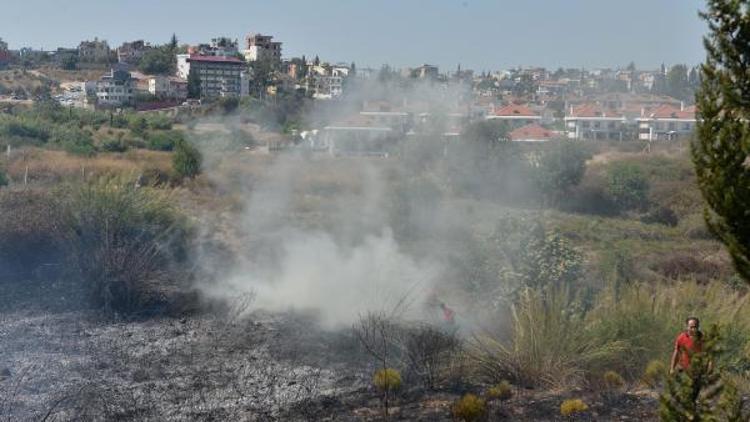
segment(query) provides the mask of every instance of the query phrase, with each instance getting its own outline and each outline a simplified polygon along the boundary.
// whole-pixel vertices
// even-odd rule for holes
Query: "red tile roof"
[[[596,117],[607,118],[605,117],[614,118],[622,118],[624,114],[620,111],[616,110],[608,110],[601,107],[597,105],[591,104],[581,104],[583,105],[573,107],[572,111],[569,111],[568,117],[574,117],[589,118]]]
[[[516,105],[512,104],[500,108],[495,110],[494,116],[509,117],[513,116],[520,117],[539,117],[539,115],[527,107],[522,105]]]
[[[510,132],[509,136],[511,140],[548,140],[555,137],[555,132],[545,128],[537,124],[530,124],[516,129]]]
[[[653,118],[668,119],[695,119],[695,106],[688,107],[682,110],[668,105],[663,105],[653,110],[649,117]]]
[[[243,61],[235,57],[211,56],[191,55],[186,61],[207,62],[229,63],[238,64],[243,64]]]

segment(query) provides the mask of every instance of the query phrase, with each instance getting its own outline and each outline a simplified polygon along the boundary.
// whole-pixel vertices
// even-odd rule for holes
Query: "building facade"
[[[636,119],[638,126],[638,138],[641,140],[653,141],[660,140],[671,140],[683,138],[690,136],[694,131],[696,123],[695,111],[695,107],[686,107],[677,108],[666,105],[654,110],[649,114]]]
[[[120,70],[111,70],[109,74],[104,76],[94,83],[97,106],[102,107],[120,107],[134,104],[134,88],[135,82],[128,72]]]
[[[82,62],[97,63],[104,63],[109,61],[110,57],[110,50],[107,41],[96,38],[92,41],[83,41],[79,44],[78,51],[79,60]]]
[[[247,35],[245,38],[245,49],[242,53],[247,61],[269,60],[277,63],[281,63],[281,49],[282,43],[272,41],[273,36],[252,33]]]
[[[241,86],[241,73],[245,71],[246,67],[245,63],[240,59],[233,57],[205,56],[197,56],[193,55],[184,59],[188,66],[188,81],[191,74],[196,73],[200,82],[200,94],[201,98],[212,98],[234,96],[240,96],[242,91]]]

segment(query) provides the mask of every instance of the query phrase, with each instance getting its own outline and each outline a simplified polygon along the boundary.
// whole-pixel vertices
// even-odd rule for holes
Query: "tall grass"
[[[161,304],[165,286],[171,281],[177,265],[185,260],[189,233],[186,222],[163,193],[147,188],[136,188],[132,182],[117,178],[102,178],[89,183],[73,186],[62,191],[65,213],[65,237],[71,266],[83,282],[92,304],[108,313],[131,314]]]
[[[626,349],[626,342],[620,339],[606,339],[595,335],[588,327],[584,314],[574,310],[575,299],[566,288],[551,288],[542,290],[525,289],[512,309],[510,324],[505,334],[487,333],[475,336],[470,352],[476,364],[479,375],[493,382],[509,379],[524,386],[557,387],[568,387],[582,384],[588,371],[607,367],[618,360]]]

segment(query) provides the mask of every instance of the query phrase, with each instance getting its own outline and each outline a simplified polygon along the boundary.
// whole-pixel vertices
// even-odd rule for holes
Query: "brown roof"
[[[583,104],[578,106],[574,106],[570,112],[568,117],[599,117],[622,118],[624,114],[620,111],[616,110],[609,110],[605,109],[600,106],[593,104]]]
[[[695,119],[695,106],[689,107],[682,110],[668,105],[664,105],[653,110],[653,112],[648,116],[653,118],[668,119]]]
[[[495,110],[494,116],[507,116],[530,117],[538,117],[539,115],[526,106],[520,105],[511,104]]]
[[[543,127],[538,124],[529,124],[516,129],[510,132],[509,136],[511,140],[526,140],[530,139],[537,140],[547,140],[555,137],[555,132],[551,130],[547,129]]]

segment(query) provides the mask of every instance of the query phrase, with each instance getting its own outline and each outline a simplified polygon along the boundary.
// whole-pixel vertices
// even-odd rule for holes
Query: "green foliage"
[[[645,384],[652,388],[658,387],[667,374],[667,368],[664,362],[658,359],[655,359],[648,362],[643,374],[642,379]]]
[[[146,145],[148,149],[160,151],[172,151],[178,142],[184,141],[184,137],[181,131],[154,131],[147,134],[146,141]]]
[[[750,114],[750,84],[745,57],[750,54],[750,46],[747,35],[750,31],[750,12],[745,1],[708,0],[706,11],[700,15],[708,22],[709,32],[703,41],[708,55],[701,69],[701,85],[696,95],[699,117],[697,123],[697,139],[692,148],[693,158],[699,186],[707,205],[705,216],[709,228],[727,247],[739,274],[750,284],[750,220],[747,215],[750,205],[750,167],[748,159],[750,155],[750,124],[748,118]]]
[[[556,203],[569,192],[571,188],[579,184],[583,178],[586,168],[586,161],[591,155],[584,145],[576,142],[566,141],[554,144],[550,149],[543,151],[534,172],[535,180],[538,188],[549,202]]]
[[[386,392],[400,390],[402,383],[401,375],[398,370],[391,368],[384,368],[386,369],[381,369],[375,372],[373,379],[373,385],[381,391]]]
[[[452,408],[452,414],[456,419],[467,422],[471,422],[480,420],[487,414],[487,406],[485,401],[473,394],[465,394],[462,398],[455,402]]]
[[[199,99],[201,96],[201,82],[200,77],[197,72],[192,71],[188,73],[187,84],[187,97],[191,99]]]
[[[591,330],[583,312],[574,311],[579,307],[575,298],[568,289],[552,288],[544,291],[527,289],[522,292],[511,310],[512,319],[510,327],[502,327],[507,334],[500,336],[488,333],[475,337],[470,354],[482,377],[495,381],[509,379],[520,386],[568,387],[581,383],[587,371],[611,366],[621,358],[626,346],[622,339],[610,340]]]
[[[144,73],[149,74],[159,74],[166,75],[174,73],[176,66],[176,59],[175,52],[167,46],[159,46],[161,47],[154,48],[144,53],[138,64],[138,68]]]
[[[176,175],[181,178],[193,178],[198,175],[201,171],[202,156],[198,149],[193,146],[183,139],[176,140],[174,151],[172,158],[172,165]]]
[[[513,395],[511,384],[506,380],[502,380],[502,381],[489,389],[488,388],[487,394],[488,398],[493,399],[501,400],[502,401],[509,400]]]
[[[660,417],[662,421],[669,422],[689,421],[748,420],[743,416],[742,403],[736,388],[732,385],[728,385],[722,374],[724,370],[720,357],[725,351],[722,346],[722,335],[718,325],[713,325],[704,335],[702,351],[691,356],[690,366],[687,370],[678,372],[667,378],[665,391],[660,397]]]
[[[110,152],[122,152],[127,151],[128,147],[125,143],[121,137],[117,138],[112,138],[106,139],[102,141],[99,147],[101,151]]]
[[[160,304],[164,286],[173,266],[185,259],[189,233],[184,219],[173,207],[168,199],[158,192],[147,188],[138,188],[130,181],[101,179],[87,184],[69,187],[59,193],[64,205],[64,237],[70,265],[80,278],[91,304],[107,313],[132,314],[145,311]]]
[[[608,171],[608,180],[607,191],[621,210],[627,210],[644,207],[647,204],[650,185],[648,180],[639,166],[628,163],[615,163]]]
[[[9,182],[8,179],[8,178],[4,169],[0,168],[0,187],[2,187],[7,186]]]
[[[570,417],[587,411],[589,407],[580,399],[567,399],[562,402],[560,406],[560,414],[565,417]]]
[[[92,156],[97,152],[90,134],[87,132],[72,126],[59,126],[52,130],[50,138],[51,142],[60,146],[67,152],[77,155],[86,156]]]

